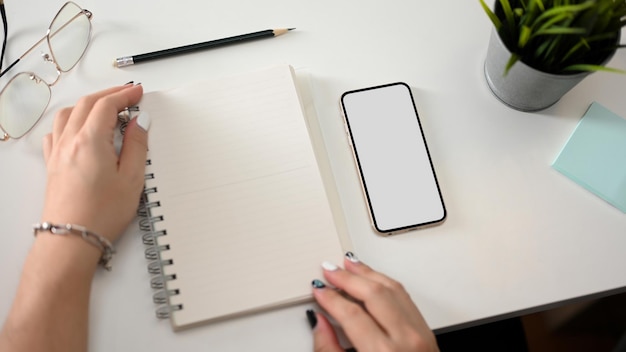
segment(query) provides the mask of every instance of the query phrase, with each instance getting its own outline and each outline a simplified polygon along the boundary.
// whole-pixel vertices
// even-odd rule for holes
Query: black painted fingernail
[[[125,85],[129,85],[134,83],[134,81],[130,81],[124,84]]]
[[[347,352],[357,352],[357,351],[356,349],[351,347],[352,348],[348,348],[343,351]]]
[[[345,253],[345,255],[347,259],[353,263],[359,263],[360,261],[356,255],[353,252],[349,251]]]
[[[316,327],[317,323],[317,318],[315,312],[312,310],[307,310],[306,313],[309,324],[311,328],[312,329],[314,329]]]
[[[324,288],[327,286],[320,280],[316,279],[314,280],[313,280],[311,284],[312,284],[313,288],[319,289]]]

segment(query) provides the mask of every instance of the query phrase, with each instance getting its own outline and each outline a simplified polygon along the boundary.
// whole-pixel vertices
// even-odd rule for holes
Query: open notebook
[[[156,310],[159,317],[169,317],[175,329],[310,300],[311,296],[310,280],[321,276],[320,263],[325,260],[341,263],[344,251],[349,247],[342,214],[317,122],[306,118],[298,93],[294,72],[290,66],[283,65],[217,80],[198,82],[172,90],[146,93],[138,106],[149,113],[152,120],[149,136],[149,150],[144,202],[146,219],[142,222],[145,243],[150,245],[145,254],[154,261],[149,264],[149,271],[154,274],[152,287],[158,289],[153,300],[163,305]]]

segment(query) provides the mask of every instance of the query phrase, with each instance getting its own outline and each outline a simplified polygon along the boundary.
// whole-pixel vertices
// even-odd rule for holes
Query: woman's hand
[[[81,98],[74,107],[64,109],[58,112],[54,121],[52,133],[47,135],[44,140],[44,154],[47,166],[47,187],[42,221],[61,224],[76,224],[84,226],[89,230],[105,237],[112,242],[119,237],[135,215],[144,182],[145,163],[147,151],[147,130],[149,122],[145,115],[134,119],[127,127],[121,152],[118,157],[114,145],[114,133],[118,113],[126,108],[137,104],[143,93],[141,85],[128,85],[112,88]]]
[[[400,283],[372,269],[358,260],[352,253],[348,253],[344,261],[345,270],[330,263],[323,263],[325,280],[338,289],[327,288],[320,280],[313,280],[314,296],[320,306],[339,323],[358,352],[375,351],[438,351],[435,337],[410,297]],[[345,351],[339,345],[335,332],[326,317],[319,313],[307,312],[314,328],[314,336],[315,352],[334,352]],[[343,293],[348,294],[349,299]]]
[[[143,185],[147,145],[147,129],[150,124],[146,114],[131,121],[127,127],[121,152],[118,157],[114,145],[114,132],[118,113],[127,107],[137,104],[143,93],[142,86],[126,85],[113,88],[82,98],[75,107],[64,109],[57,113],[52,132],[44,138],[44,155],[47,166],[48,179],[42,220],[58,224],[78,224],[113,241],[122,233],[135,214]],[[26,260],[17,294],[10,313],[0,333],[0,351],[87,351],[88,314],[91,283],[101,253],[99,249],[77,236],[57,236],[44,231],[37,236]]]

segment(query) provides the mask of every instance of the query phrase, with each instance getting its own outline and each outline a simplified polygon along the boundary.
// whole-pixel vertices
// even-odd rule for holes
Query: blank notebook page
[[[166,230],[167,235],[156,238],[159,246],[170,245],[161,255],[162,260],[172,259],[174,264],[164,266],[164,275],[176,274],[176,279],[167,282],[167,290],[179,290],[179,294],[170,297],[170,305],[182,304],[182,310],[173,312],[171,319],[175,328],[311,299],[311,280],[321,276],[320,263],[326,259],[340,263],[343,252],[296,90],[291,66],[285,65],[219,80],[195,83],[178,89],[145,94],[139,106],[153,118],[149,133],[149,157],[151,164],[146,172],[154,174],[154,179],[146,180],[146,187],[157,187],[157,192],[149,195],[149,201],[160,201],[160,207],[151,209],[152,217],[162,215],[164,220],[154,224],[155,231]]]

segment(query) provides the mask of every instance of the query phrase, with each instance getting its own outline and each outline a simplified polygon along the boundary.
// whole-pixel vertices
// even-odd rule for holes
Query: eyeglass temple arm
[[[23,58],[29,53],[36,47],[41,44],[41,43],[44,39],[45,41],[46,35],[39,40],[30,48],[16,60],[4,70],[0,73],[0,77],[4,76],[8,71],[12,68]]]
[[[8,24],[7,20],[5,7],[4,2],[4,0],[0,0],[0,13],[2,17],[3,23],[4,34],[2,46],[2,50],[0,56],[0,69],[2,68],[6,46],[7,39],[8,33]]]

